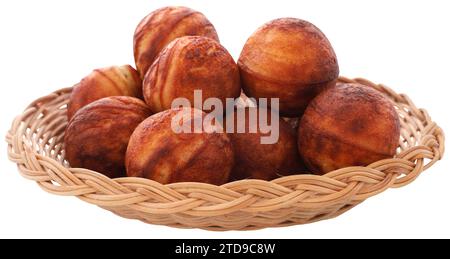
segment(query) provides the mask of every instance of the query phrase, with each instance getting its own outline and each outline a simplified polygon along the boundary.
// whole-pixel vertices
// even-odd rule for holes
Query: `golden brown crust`
[[[160,51],[173,40],[179,37],[193,35],[204,36],[219,41],[219,39],[214,27],[206,17],[202,13],[186,7],[165,7],[156,10],[146,16],[139,24],[136,29],[134,36],[134,56],[137,68],[142,79]]]
[[[143,177],[154,180],[164,184],[176,182],[204,182],[219,185],[224,183],[228,180],[229,174],[234,164],[234,156],[231,143],[226,133],[176,133],[172,131],[171,124],[172,118],[177,115],[184,114],[191,115],[193,119],[204,118],[205,114],[199,110],[190,108],[180,108],[163,111],[148,118],[139,125],[131,136],[126,155],[127,176]]]
[[[235,180],[250,178],[267,180],[271,180],[281,176],[301,173],[304,169],[297,147],[297,133],[289,124],[282,119],[279,120],[279,138],[277,142],[273,144],[261,144],[261,137],[271,135],[262,132],[258,126],[256,134],[249,131],[249,116],[250,110],[256,110],[257,115],[258,108],[253,108],[245,107],[245,125],[246,129],[245,133],[237,133],[238,120],[236,114],[234,116],[234,133],[228,133],[233,145],[235,156],[235,166],[232,172],[230,179]],[[268,120],[271,124],[272,118],[269,112]],[[238,123],[244,123],[242,120]]]
[[[202,90],[202,94],[203,100],[212,97],[219,98],[223,103],[225,108],[225,98],[238,98],[241,92],[238,67],[227,50],[216,41],[209,38],[198,36],[185,36],[174,40],[161,52],[149,70],[144,80],[143,87],[143,92],[146,102],[153,112],[159,112],[171,108],[172,101],[176,98],[181,97],[187,98],[194,106],[194,90]]]
[[[137,125],[150,115],[150,111],[144,102],[136,98],[121,96],[113,96],[100,99],[86,106],[79,110],[70,121],[66,129],[65,136],[65,145],[66,157],[72,167],[81,167],[90,169],[104,174],[112,178],[125,176],[125,171],[124,160],[129,138]]]
[[[68,106],[68,119],[69,121],[79,109],[92,102],[105,97],[114,96],[129,96],[138,98],[142,98],[142,83],[136,70],[129,65],[125,65],[121,66],[113,66],[104,68],[96,69],[87,76],[81,80],[81,82],[74,87],[71,94]]]
[[[239,58],[238,63],[241,74],[242,86],[248,96],[259,98],[268,98],[275,97],[280,98],[280,112],[286,116],[293,117],[301,115],[311,99],[338,77],[339,69],[336,56],[330,43],[323,33],[311,23],[302,20],[291,18],[280,18],[267,23],[250,36],[245,45]]]
[[[364,166],[381,159],[392,157],[395,153],[399,141],[400,127],[398,116],[391,102],[380,93],[375,90],[359,84],[346,84],[338,83],[335,87],[329,88],[317,96],[310,104],[301,120],[299,131],[299,149],[308,167],[316,173],[325,173],[343,167],[357,165]]]

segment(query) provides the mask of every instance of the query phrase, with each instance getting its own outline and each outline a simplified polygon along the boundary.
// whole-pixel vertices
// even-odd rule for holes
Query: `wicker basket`
[[[72,88],[62,89],[35,101],[21,114],[14,121],[7,137],[9,159],[17,164],[20,172],[24,177],[37,182],[39,186],[48,192],[59,195],[76,196],[82,200],[99,206],[123,217],[141,220],[148,223],[180,227],[199,228],[215,230],[239,230],[292,225],[312,222],[337,216],[372,196],[392,187],[400,187],[411,182],[422,172],[442,157],[444,150],[444,133],[431,119],[425,110],[417,108],[406,95],[396,93],[387,87],[373,83],[364,79],[349,79],[341,77],[340,82],[357,82],[371,87],[383,93],[392,100],[399,114],[401,123],[401,135],[397,154],[395,158],[378,161],[366,167],[350,167],[337,170],[322,176],[307,174],[288,176],[269,181],[257,180],[244,180],[231,182],[221,186],[199,183],[190,183],[186,182],[163,185],[151,180],[132,177],[112,179],[93,171],[81,168],[70,168],[64,158],[63,136],[66,125],[66,106]]]

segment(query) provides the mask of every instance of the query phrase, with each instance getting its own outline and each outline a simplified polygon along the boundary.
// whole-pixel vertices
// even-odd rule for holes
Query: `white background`
[[[308,20],[316,25],[328,36],[337,54],[342,75],[350,77],[363,77],[389,85],[399,92],[407,93],[419,107],[425,107],[448,134],[449,130],[449,74],[450,48],[448,1],[312,1],[121,1],[0,1],[0,67],[1,111],[0,135],[5,135],[15,115],[19,114],[29,102],[54,90],[74,84],[96,67],[129,63],[133,65],[132,38],[135,27],[145,15],[156,8],[168,5],[185,5],[203,12],[216,27],[222,44],[237,58],[246,39],[257,27],[274,18],[291,16]],[[137,221],[124,219],[72,197],[58,197],[42,191],[36,184],[21,177],[14,164],[7,159],[6,142],[2,141],[0,159],[0,237],[107,238],[304,238],[417,237],[450,237],[450,159],[446,157],[420,176],[415,182],[403,188],[389,190],[368,200],[340,217],[308,225],[243,232],[211,232],[200,230],[183,230],[161,226],[148,225]]]

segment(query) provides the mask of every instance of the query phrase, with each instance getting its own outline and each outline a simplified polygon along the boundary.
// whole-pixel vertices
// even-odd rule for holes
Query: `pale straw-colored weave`
[[[425,110],[417,108],[406,95],[396,93],[389,88],[363,79],[349,79],[341,77],[340,82],[357,82],[371,87],[383,93],[392,100],[399,114],[401,123],[401,134],[398,151],[395,158],[378,161],[366,167],[350,167],[337,170],[322,176],[303,174],[279,178],[272,181],[254,180],[242,180],[219,186],[200,183],[190,183],[186,182],[163,185],[150,180],[139,178],[128,178],[112,179],[90,170],[79,168],[70,168],[64,158],[63,136],[67,121],[66,116],[66,106],[72,88],[61,89],[47,96],[37,99],[21,114],[14,121],[7,137],[9,159],[16,163],[21,174],[26,178],[35,181],[46,191],[57,195],[76,196],[82,200],[99,206],[127,218],[138,219],[148,223],[179,227],[200,228],[216,230],[239,230],[281,226],[308,223],[337,216],[370,197],[392,187],[400,187],[413,181],[422,172],[442,157],[444,150],[444,134],[440,127],[433,122]]]

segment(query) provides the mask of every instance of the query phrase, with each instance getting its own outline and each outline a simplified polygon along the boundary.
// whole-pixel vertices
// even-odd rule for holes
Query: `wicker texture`
[[[349,79],[341,77],[341,82],[357,82],[371,87],[383,93],[392,100],[399,114],[401,123],[401,134],[396,158],[382,160],[365,167],[348,167],[319,176],[307,174],[282,177],[272,181],[252,180],[244,180],[232,182],[219,186],[200,183],[178,183],[163,185],[150,180],[138,178],[127,178],[111,179],[93,171],[80,168],[70,168],[64,158],[64,131],[67,123],[66,114],[66,106],[72,88],[61,89],[30,104],[28,108],[14,120],[7,137],[9,159],[17,164],[20,172],[25,178],[35,181],[46,191],[57,195],[76,196],[82,200],[99,206],[127,218],[138,219],[148,223],[182,227],[199,228],[217,230],[239,230],[281,226],[308,223],[337,216],[370,197],[392,187],[400,187],[413,181],[422,172],[442,157],[444,150],[444,133],[431,119],[425,110],[417,108],[406,95],[396,93],[387,87],[362,79]]]

